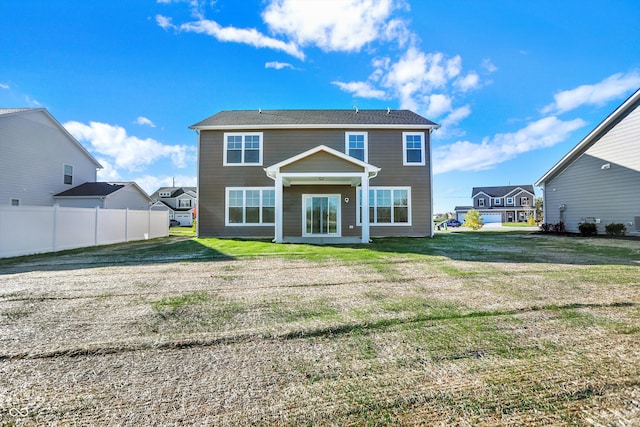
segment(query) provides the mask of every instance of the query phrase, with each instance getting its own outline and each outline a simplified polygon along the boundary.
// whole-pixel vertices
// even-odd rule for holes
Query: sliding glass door
[[[303,236],[340,236],[340,195],[303,195]]]

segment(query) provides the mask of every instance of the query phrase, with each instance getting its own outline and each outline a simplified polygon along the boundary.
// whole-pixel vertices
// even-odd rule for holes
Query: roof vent
[[[390,107],[387,107],[387,114],[390,114],[391,110]]]
[[[261,108],[259,108],[259,114],[263,113],[262,112]]]
[[[358,106],[356,105],[354,106],[355,110],[356,115],[357,114],[359,110],[358,111]]]

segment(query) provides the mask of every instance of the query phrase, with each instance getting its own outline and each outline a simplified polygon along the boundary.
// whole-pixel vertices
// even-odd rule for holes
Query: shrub
[[[483,227],[483,221],[481,217],[480,212],[474,209],[472,209],[467,212],[463,225],[465,227],[471,228],[473,230],[477,230]]]
[[[565,233],[566,233],[566,230],[564,222],[560,221],[560,222],[553,224],[553,232],[560,234]]]
[[[578,227],[579,231],[582,236],[593,236],[597,235],[597,225],[593,223],[580,223]]]
[[[605,226],[605,230],[607,234],[608,235],[612,237],[618,237],[623,236],[625,235],[627,230],[625,225],[621,223],[613,223]]]

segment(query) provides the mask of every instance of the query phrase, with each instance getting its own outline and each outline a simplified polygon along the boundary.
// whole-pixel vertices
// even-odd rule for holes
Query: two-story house
[[[150,196],[153,201],[151,208],[153,210],[165,210],[169,212],[169,219],[174,219],[180,222],[180,226],[192,226],[196,207],[198,202],[197,187],[161,187]]]
[[[484,223],[521,222],[527,221],[530,216],[535,217],[534,190],[532,185],[517,185],[512,186],[476,187],[472,189],[473,206],[456,206],[455,211],[459,221],[463,222],[466,214],[469,210],[474,209],[480,212]]]
[[[624,223],[629,234],[640,234],[640,91],[639,89],[592,130],[572,149],[534,184],[543,190],[544,200],[544,219],[546,223],[564,222],[567,231],[577,232],[580,223],[588,222],[597,224],[598,232],[604,234],[606,225],[613,223]]]
[[[21,108],[17,109],[0,109],[0,178],[2,182],[0,189],[0,205],[23,206],[52,206],[55,202],[53,196],[83,183],[96,181],[97,169],[103,168],[94,157],[44,108]]]
[[[270,237],[276,242],[357,242],[368,243],[372,236],[433,236],[432,207],[430,133],[439,126],[414,112],[406,110],[356,110],[288,110],[222,111],[190,127],[199,133],[198,212],[198,236],[255,237]]]

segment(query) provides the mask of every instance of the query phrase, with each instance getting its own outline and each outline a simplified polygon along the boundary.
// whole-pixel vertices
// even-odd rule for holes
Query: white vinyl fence
[[[25,206],[0,206],[0,258],[56,251],[168,236],[169,227],[168,211],[114,209]]]

